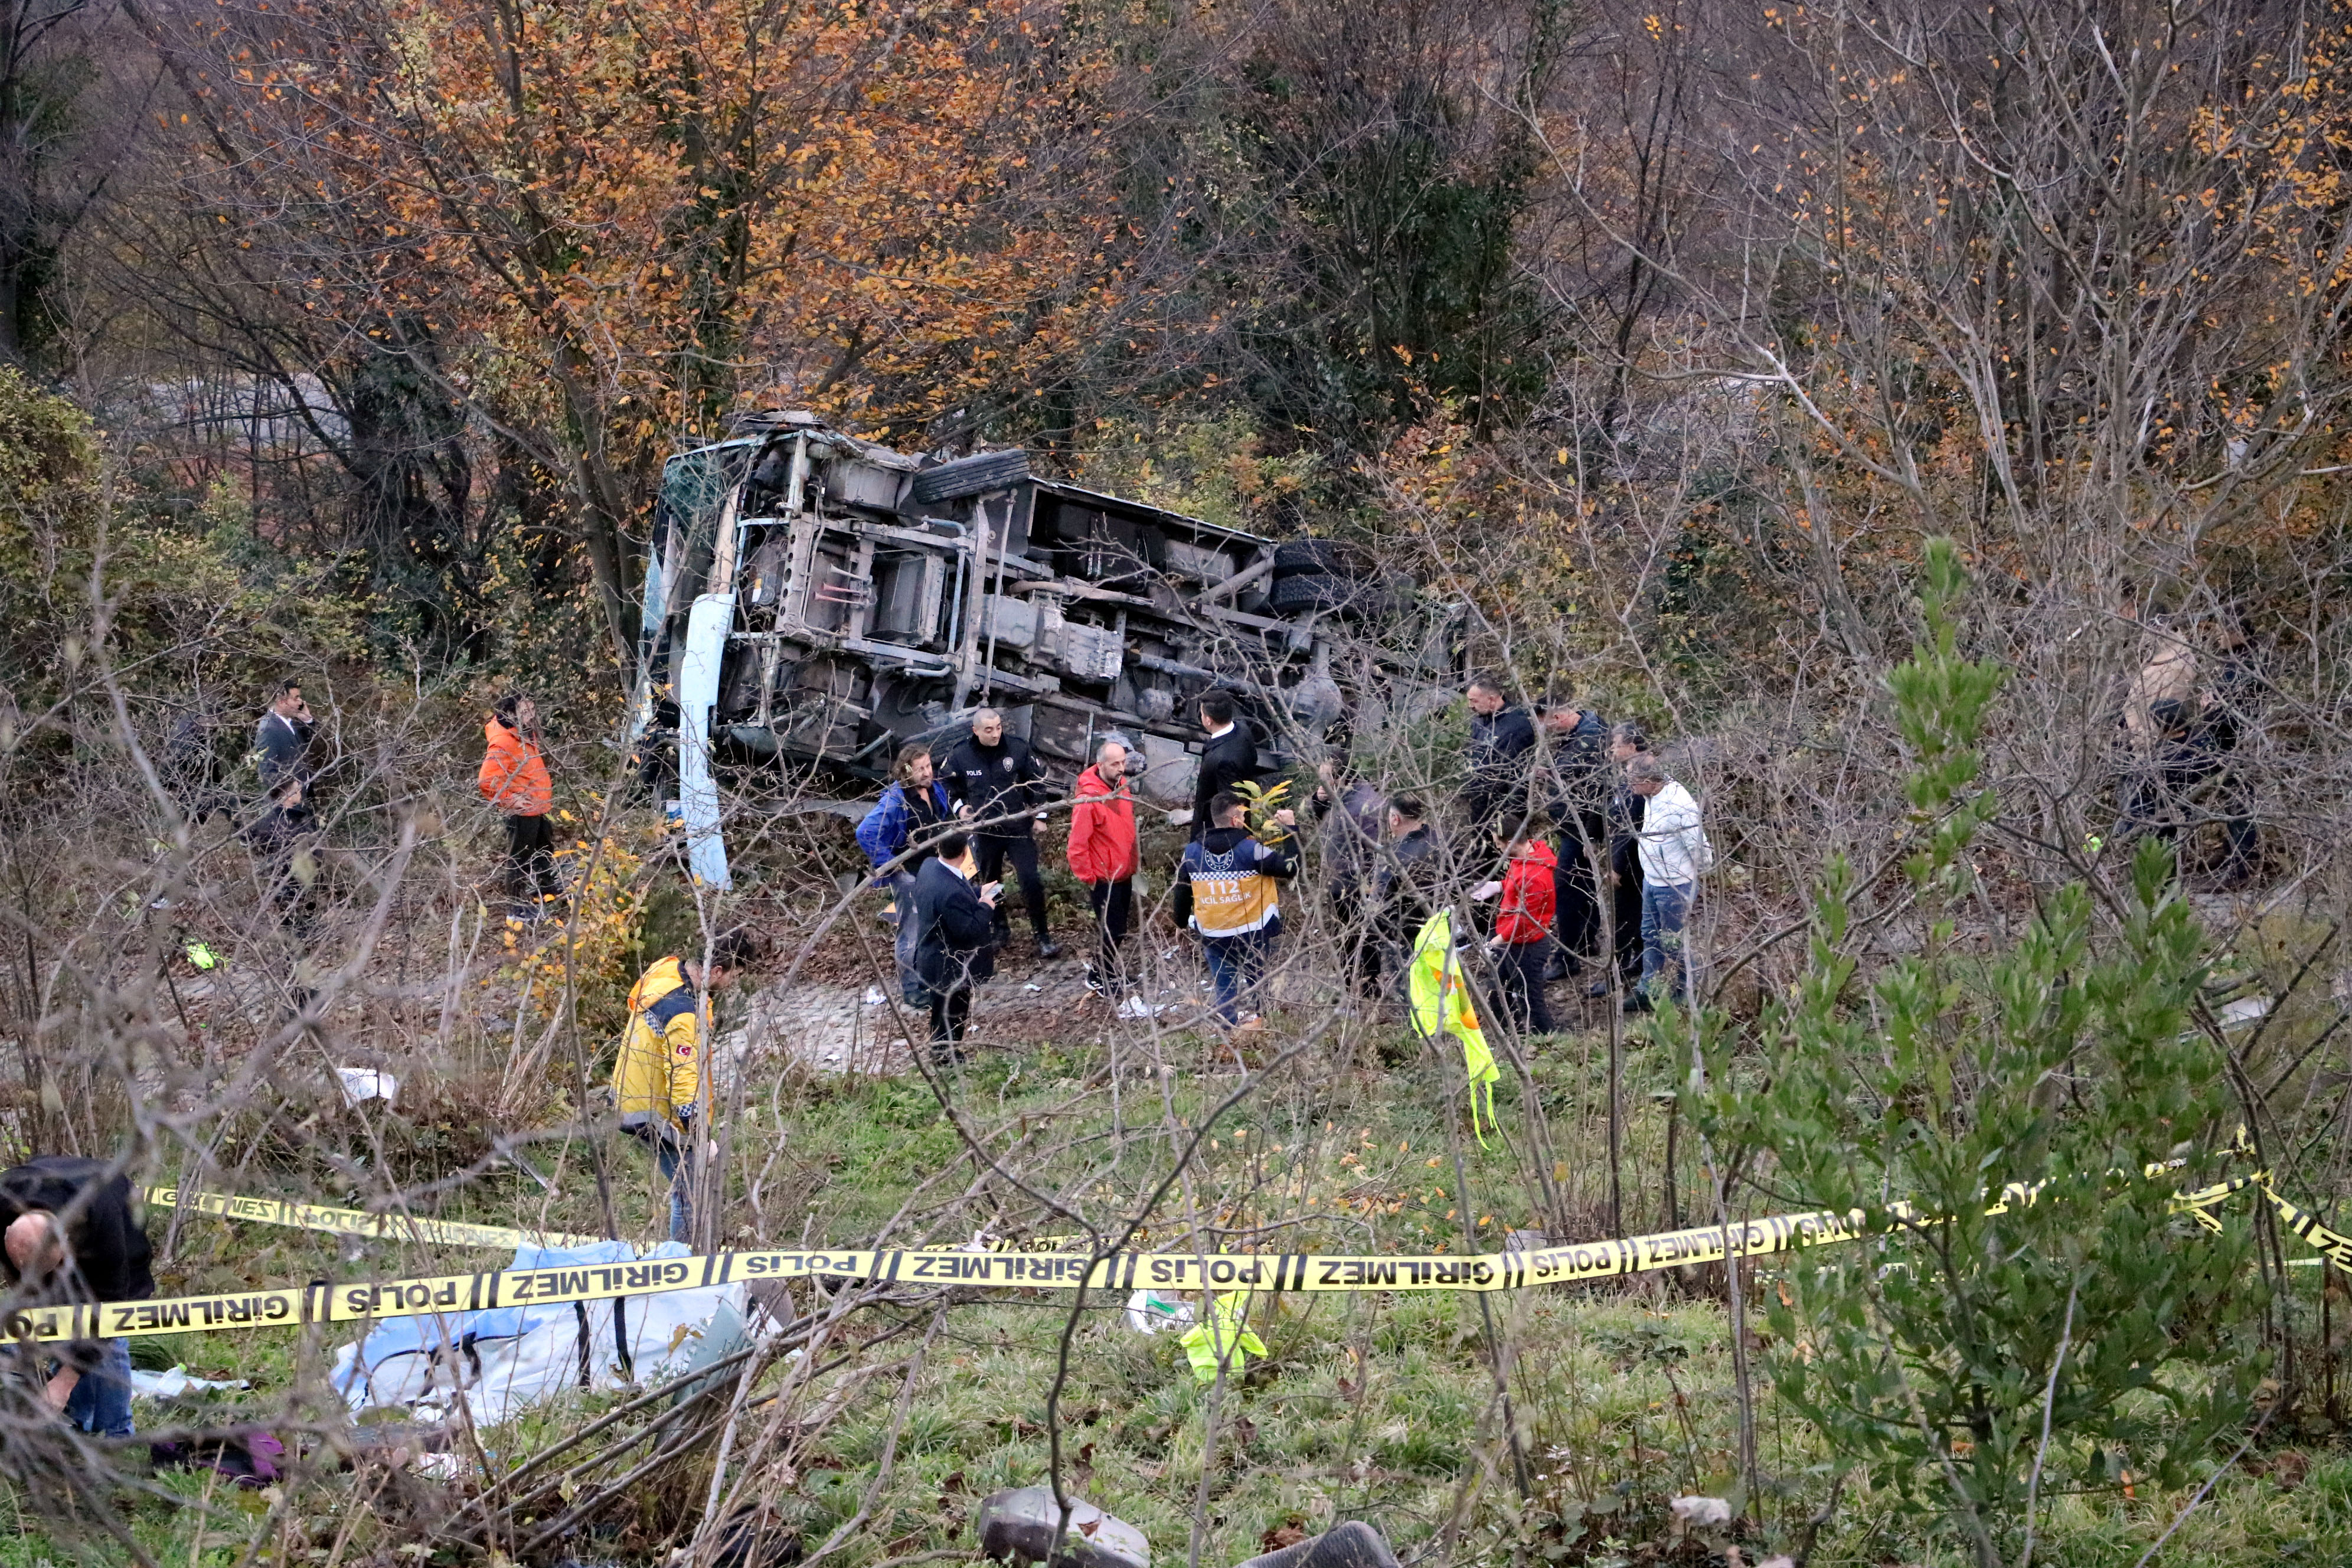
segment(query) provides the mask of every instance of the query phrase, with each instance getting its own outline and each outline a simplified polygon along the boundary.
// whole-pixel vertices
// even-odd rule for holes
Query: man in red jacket
[[[1078,776],[1067,850],[1069,868],[1087,888],[1099,939],[1099,955],[1087,966],[1087,988],[1098,995],[1111,996],[1120,986],[1119,942],[1127,931],[1131,909],[1131,882],[1139,864],[1134,807],[1127,778],[1128,749],[1120,740],[1108,738],[1099,744],[1094,763]]]
[[[1488,887],[1500,894],[1494,934],[1488,945],[1503,1000],[1515,1023],[1528,1036],[1552,1034],[1555,1027],[1543,990],[1547,957],[1557,903],[1555,852],[1531,823],[1502,829],[1496,837],[1504,843],[1507,867],[1498,888]]]
[[[478,787],[485,800],[505,816],[509,860],[508,887],[516,912],[533,919],[562,893],[552,859],[552,839],[547,817],[551,806],[551,780],[542,754],[534,702],[511,692],[499,700],[485,728],[486,753],[478,775]]]

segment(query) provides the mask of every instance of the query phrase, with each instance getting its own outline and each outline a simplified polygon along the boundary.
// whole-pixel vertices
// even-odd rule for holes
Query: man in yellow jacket
[[[628,1018],[611,1084],[622,1130],[646,1142],[670,1190],[670,1240],[688,1242],[692,1216],[688,1193],[693,1178],[693,1131],[702,1108],[702,999],[724,988],[756,960],[757,947],[749,931],[737,928],[719,934],[712,942],[708,966],[672,955],[658,960],[643,973],[628,998]]]

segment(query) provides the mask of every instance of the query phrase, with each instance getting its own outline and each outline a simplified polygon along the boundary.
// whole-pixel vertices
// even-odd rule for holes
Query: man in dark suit
[[[1198,842],[1213,826],[1211,804],[1220,794],[1239,794],[1234,785],[1259,779],[1255,738],[1248,722],[1239,718],[1232,693],[1212,689],[1198,699],[1201,725],[1207,734],[1199,763],[1188,838]]]
[[[255,740],[257,765],[265,792],[276,799],[281,785],[289,781],[307,783],[311,773],[305,758],[315,723],[298,680],[282,679],[272,689],[270,704],[257,722]]]
[[[992,882],[975,889],[976,860],[971,837],[953,832],[939,840],[934,857],[923,863],[915,879],[914,917],[918,922],[917,968],[929,999],[931,1024],[930,1047],[934,1061],[944,1066],[962,1060],[960,1044],[966,1031],[974,984],[992,977],[996,937],[994,908],[1002,885]]]
[[[130,1183],[106,1161],[47,1155],[0,1173],[0,1270],[11,1294],[27,1305],[142,1300],[154,1295],[150,1243],[131,1206]],[[46,1401],[86,1432],[116,1438],[131,1436],[131,1366],[125,1340],[75,1341],[63,1345],[44,1387]]]
[[[1428,806],[1416,795],[1402,793],[1390,800],[1387,815],[1387,855],[1377,875],[1378,930],[1384,964],[1401,995],[1417,934],[1431,914],[1448,901],[1444,885],[1447,868],[1437,839],[1428,821]]]

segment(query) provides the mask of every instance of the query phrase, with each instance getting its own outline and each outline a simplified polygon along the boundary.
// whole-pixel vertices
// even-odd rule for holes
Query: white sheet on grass
[[[201,1394],[217,1392],[246,1390],[252,1386],[247,1380],[209,1380],[189,1375],[183,1363],[162,1373],[133,1368],[131,1379],[134,1397],[152,1399],[174,1399],[193,1393]]]
[[[354,1414],[374,1408],[413,1408],[420,1414],[446,1415],[462,1398],[476,1426],[495,1426],[568,1389],[605,1388],[674,1376],[742,1339],[746,1287],[739,1284],[601,1301],[523,1306],[488,1311],[391,1318],[374,1322],[356,1342],[339,1348],[330,1380]],[[607,1242],[577,1248],[519,1247],[511,1268],[529,1269],[632,1261],[640,1256],[625,1243]],[[615,1331],[616,1307],[625,1329],[632,1375],[624,1373]],[[664,1243],[642,1255],[651,1258],[688,1255],[682,1244]]]

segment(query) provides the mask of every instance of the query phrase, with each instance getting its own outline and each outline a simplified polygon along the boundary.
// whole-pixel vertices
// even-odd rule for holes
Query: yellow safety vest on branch
[[[1453,939],[1450,912],[1441,910],[1425,922],[1417,935],[1409,973],[1410,996],[1413,1024],[1423,1036],[1434,1039],[1450,1034],[1461,1041],[1470,1089],[1474,1130],[1482,1148],[1486,1144],[1479,1122],[1480,1099],[1484,1092],[1486,1124],[1496,1125],[1493,1105],[1493,1088],[1500,1075],[1474,1009]]]
[[[1215,1382],[1222,1363],[1236,1377],[1244,1371],[1249,1353],[1264,1357],[1268,1353],[1262,1341],[1246,1326],[1246,1303],[1250,1292],[1244,1290],[1211,1296],[1204,1321],[1186,1331],[1180,1340],[1197,1381],[1206,1384]]]

